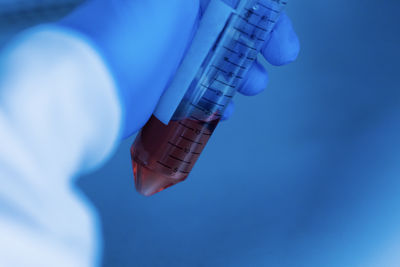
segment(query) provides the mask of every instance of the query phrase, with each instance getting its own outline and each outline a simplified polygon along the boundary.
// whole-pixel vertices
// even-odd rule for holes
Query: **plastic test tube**
[[[131,148],[132,161],[137,191],[144,195],[149,196],[161,191],[186,179],[218,124],[225,109],[235,94],[241,82],[246,76],[248,70],[256,59],[287,2],[280,0],[242,0],[237,2],[231,7],[224,26],[214,41],[212,46],[202,59],[200,67],[190,82],[189,87],[185,88],[184,95],[167,125],[154,115],[138,134]],[[214,0],[210,5],[226,5],[218,0]],[[196,51],[191,51],[187,54],[196,54]]]

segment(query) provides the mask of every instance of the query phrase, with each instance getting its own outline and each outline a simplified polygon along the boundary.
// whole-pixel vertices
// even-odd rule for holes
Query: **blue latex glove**
[[[140,129],[150,117],[154,110],[161,95],[174,75],[196,31],[199,20],[204,9],[210,1],[188,0],[157,0],[135,1],[113,0],[90,0],[63,20],[60,24],[74,29],[86,35],[91,39],[105,59],[116,80],[124,113],[124,125],[123,136],[126,137]],[[288,17],[284,13],[277,24],[268,43],[262,52],[266,59],[273,65],[284,65],[296,59],[299,51],[299,42]],[[268,76],[265,70],[259,63],[255,63],[242,87],[239,91],[246,95],[254,95],[260,92],[265,88],[268,81]],[[233,110],[233,104],[227,110],[225,116],[229,117]]]

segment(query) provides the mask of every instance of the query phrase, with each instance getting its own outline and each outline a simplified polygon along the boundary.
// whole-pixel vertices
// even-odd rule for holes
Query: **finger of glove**
[[[257,60],[252,66],[249,71],[246,78],[243,82],[238,91],[242,94],[248,96],[253,96],[258,94],[262,92],[266,89],[269,79],[268,73],[264,67]]]
[[[224,112],[223,117],[222,115],[221,121],[223,121],[227,120],[233,115],[235,107],[235,105],[233,101],[231,101],[228,105]]]
[[[288,64],[296,60],[300,50],[300,43],[297,34],[296,34],[291,21],[289,17],[283,12],[277,22],[271,34],[270,38],[262,50],[263,55],[269,63],[276,66],[280,66]]]
[[[265,90],[267,86],[269,79],[268,73],[262,65],[257,61],[256,61],[250,69],[246,79],[238,91],[242,94],[246,96],[253,96],[258,94]],[[233,101],[231,101],[225,110],[223,115],[221,119],[223,121],[227,120],[234,114],[235,105]]]
[[[211,0],[200,0],[200,8],[201,14],[205,14],[204,13]],[[221,0],[224,2],[228,5],[230,6],[234,6],[237,1],[238,0]]]

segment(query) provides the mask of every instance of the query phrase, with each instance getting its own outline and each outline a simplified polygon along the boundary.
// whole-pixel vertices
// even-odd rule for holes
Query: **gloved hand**
[[[209,1],[191,0],[158,0],[136,1],[112,0],[89,0],[84,5],[65,18],[60,24],[73,29],[87,36],[91,40],[105,60],[114,76],[118,89],[124,115],[123,136],[126,137],[140,129],[150,117],[154,110],[161,95],[176,71],[196,31],[201,15]],[[299,51],[299,42],[288,17],[284,13],[278,21],[269,41],[261,52],[272,65],[284,65],[296,59]],[[255,63],[250,72],[240,91],[245,95],[254,95],[260,92],[265,88],[268,81],[268,76],[266,71],[259,63]],[[226,110],[226,117],[229,117],[233,109],[233,104]]]

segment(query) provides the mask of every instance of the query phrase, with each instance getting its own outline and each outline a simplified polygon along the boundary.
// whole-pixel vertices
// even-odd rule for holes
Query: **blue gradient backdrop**
[[[129,151],[132,139],[125,141],[110,162],[101,170],[80,180],[79,185],[98,208],[103,223],[104,245],[104,266],[324,266],[400,266],[399,250],[400,246],[400,67],[400,21],[399,16],[400,4],[399,0],[311,1],[291,1],[288,10],[301,39],[302,49],[298,62],[279,69],[270,66],[271,84],[262,95],[252,98],[236,97],[237,110],[231,120],[220,125],[188,180],[151,198],[145,198],[135,193]]]

